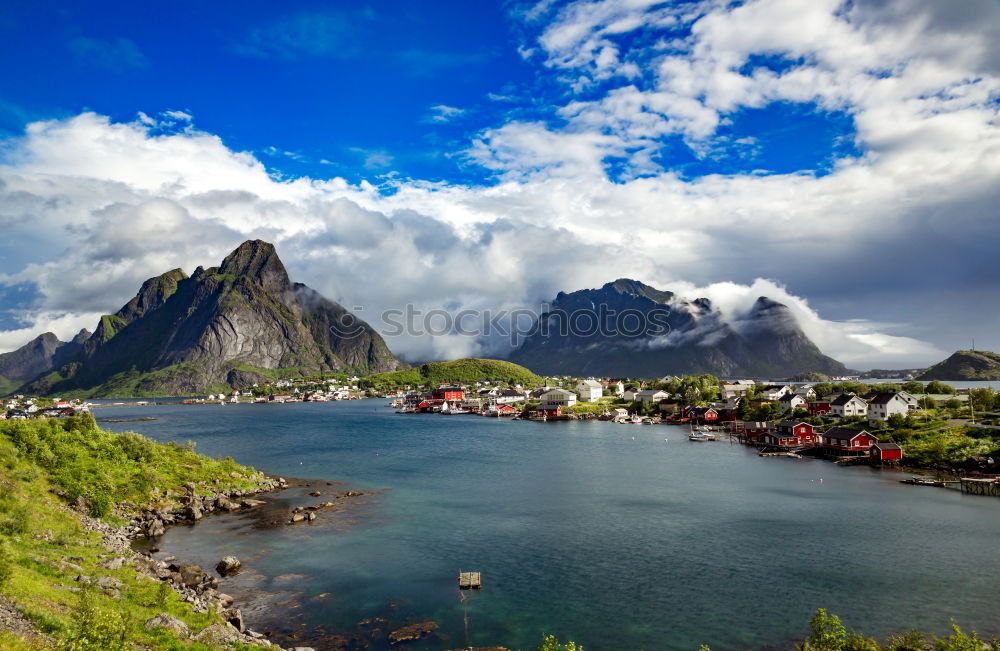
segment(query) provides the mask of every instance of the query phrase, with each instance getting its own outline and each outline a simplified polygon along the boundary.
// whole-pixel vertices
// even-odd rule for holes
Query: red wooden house
[[[859,453],[869,453],[872,446],[878,442],[878,438],[864,430],[857,430],[840,427],[834,427],[821,435],[822,441],[822,446],[832,452],[844,454]]]
[[[452,401],[460,401],[464,399],[464,392],[461,387],[453,386],[442,386],[432,391],[432,397],[437,400]]]
[[[902,451],[898,444],[886,442],[878,442],[870,447],[870,455],[873,460],[884,462],[892,462],[902,460]]]
[[[681,414],[685,417],[697,423],[715,422],[719,420],[719,415],[718,411],[711,407],[686,406]]]
[[[759,441],[764,444],[779,447],[795,447],[800,445],[799,439],[791,432],[781,432],[777,430],[773,430],[765,433],[759,437]]]
[[[766,421],[744,421],[742,429],[748,442],[752,442],[759,441],[762,436],[772,430],[773,427],[771,423]]]
[[[734,422],[737,417],[737,410],[733,408],[718,408],[714,410],[717,412],[717,420],[720,422]]]
[[[818,443],[818,435],[815,433],[812,425],[807,423],[791,420],[785,420],[778,424],[777,431],[781,434],[787,436],[793,436],[796,440],[796,445],[806,445]]]
[[[810,417],[817,417],[831,412],[831,405],[829,401],[816,400],[818,401],[810,401],[805,405]]]

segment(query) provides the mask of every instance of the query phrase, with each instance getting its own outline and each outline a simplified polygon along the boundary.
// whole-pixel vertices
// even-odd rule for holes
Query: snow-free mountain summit
[[[178,268],[146,281],[136,296],[116,313],[103,316],[95,331],[73,358],[36,378],[22,390],[36,395],[76,391],[96,395],[179,395],[197,393],[225,385],[238,389],[265,380],[265,372],[277,369],[297,369],[304,373],[341,370],[362,373],[396,370],[408,366],[393,355],[379,334],[366,324],[348,314],[344,308],[300,283],[292,283],[272,244],[258,240],[245,241],[217,267],[199,268],[190,276]],[[344,336],[343,320],[349,321],[351,335]]]
[[[802,331],[791,311],[785,305],[761,296],[745,314],[724,315],[706,298],[689,299],[630,279],[620,279],[598,288],[558,294],[533,331],[509,359],[544,375],[641,377],[709,373],[725,377],[740,376],[779,378],[812,371],[838,376],[847,372],[845,365],[825,355]],[[595,326],[604,321],[604,328],[597,332]],[[639,324],[640,331],[625,333]]]

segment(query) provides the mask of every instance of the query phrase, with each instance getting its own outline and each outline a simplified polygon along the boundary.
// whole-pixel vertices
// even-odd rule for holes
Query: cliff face
[[[841,375],[847,370],[842,364],[822,354],[801,330],[788,307],[762,296],[746,314],[726,319],[706,298],[689,300],[630,279],[621,279],[600,288],[557,295],[548,314],[542,316],[536,329],[511,356],[511,360],[542,374],[651,377],[669,375],[708,373],[723,376],[781,377],[812,371]]]
[[[272,244],[257,240],[244,242],[217,267],[197,269],[190,278],[179,268],[145,282],[137,295],[115,314],[103,316],[96,332],[72,362],[63,366],[52,376],[40,379],[27,389],[45,393],[73,390],[90,390],[109,383],[108,390],[171,394],[197,393],[230,382],[241,385],[259,376],[246,366],[262,369],[299,368],[306,374],[326,370],[346,370],[362,373],[396,370],[407,366],[394,357],[380,336],[365,323],[353,320],[349,334],[336,327],[348,312],[303,285],[293,285]]]
[[[972,380],[1000,380],[1000,354],[987,351],[962,350],[956,352],[945,360],[928,368],[915,378],[922,381],[939,380],[945,381]]]
[[[15,383],[22,383],[65,363],[81,350],[83,343],[91,336],[88,330],[82,330],[69,342],[63,342],[54,334],[48,331],[16,350],[0,355],[0,377]]]

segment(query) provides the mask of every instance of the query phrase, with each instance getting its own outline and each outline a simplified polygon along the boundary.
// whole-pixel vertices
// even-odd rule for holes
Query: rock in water
[[[238,558],[232,555],[225,555],[216,566],[217,572],[222,576],[227,576],[236,573],[241,566],[241,563]]]
[[[438,626],[435,622],[431,621],[408,625],[394,631],[389,634],[389,641],[395,644],[407,641],[415,641],[436,630]]]

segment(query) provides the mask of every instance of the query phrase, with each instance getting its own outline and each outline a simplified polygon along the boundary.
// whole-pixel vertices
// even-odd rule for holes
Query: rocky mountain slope
[[[69,342],[63,342],[53,333],[47,332],[37,337],[20,348],[7,353],[0,354],[0,377],[12,383],[20,384],[65,363],[81,350],[83,344],[92,335],[89,331],[83,330]]]
[[[534,331],[511,356],[511,360],[544,375],[566,374],[573,375],[659,377],[666,375],[712,373],[720,376],[783,377],[813,371],[833,375],[844,374],[847,369],[839,362],[825,355],[805,336],[788,307],[761,296],[746,314],[725,317],[705,297],[692,300],[628,279],[619,279],[600,288],[559,294],[553,302],[551,310],[540,319]]]
[[[264,380],[260,370],[298,368],[303,374],[341,370],[360,373],[390,371],[407,367],[394,357],[380,336],[365,323],[352,318],[343,308],[301,284],[292,284],[272,244],[256,240],[245,242],[222,261],[220,267],[198,268],[190,278],[179,268],[144,282],[137,295],[115,314],[103,316],[93,336],[84,343],[78,354],[55,370],[32,381],[23,391],[40,394],[83,392],[92,395],[183,395],[230,387],[240,388]]]
[[[1000,354],[987,351],[961,350],[956,352],[946,359],[928,368],[914,379],[925,381],[934,380],[954,381],[961,380],[1000,380]]]

